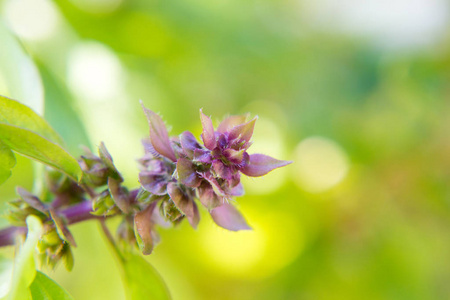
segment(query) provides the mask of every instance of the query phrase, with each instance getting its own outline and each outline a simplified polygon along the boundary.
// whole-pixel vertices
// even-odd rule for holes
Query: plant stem
[[[104,217],[99,217],[91,214],[92,210],[92,203],[89,201],[84,201],[80,203],[63,210],[60,211],[61,215],[62,215],[67,219],[68,223],[68,224],[72,224],[76,223],[90,219],[97,219],[102,218]]]
[[[15,244],[15,239],[18,234],[24,234],[28,231],[26,227],[7,227],[7,228],[0,230],[0,247],[11,245]]]
[[[92,210],[92,205],[90,201],[84,201],[79,203],[65,209],[58,211],[58,214],[65,217],[69,225],[84,221],[91,219],[105,219],[105,217],[101,217],[97,216],[91,214]],[[15,244],[15,237],[19,234],[24,234],[28,231],[26,227],[18,227],[12,226],[0,230],[0,247],[11,245]]]

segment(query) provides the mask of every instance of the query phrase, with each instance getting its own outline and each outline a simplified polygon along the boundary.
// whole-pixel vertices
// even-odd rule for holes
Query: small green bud
[[[183,215],[176,206],[173,202],[173,201],[169,199],[165,201],[162,201],[159,210],[160,208],[160,213],[167,221],[174,222],[179,219],[183,217]]]

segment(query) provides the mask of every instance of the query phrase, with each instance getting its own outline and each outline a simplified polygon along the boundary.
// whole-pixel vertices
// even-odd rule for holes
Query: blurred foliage
[[[450,181],[449,88],[450,47],[444,39],[428,48],[390,49],[374,44],[368,39],[314,29],[293,1],[151,1],[143,0],[105,1],[40,1],[52,4],[57,20],[53,33],[44,39],[35,40],[18,35],[25,49],[39,67],[45,91],[45,117],[64,139],[73,154],[80,154],[78,144],[97,145],[104,141],[131,188],[138,185],[135,159],[143,153],[139,139],[149,134],[138,100],[142,99],[147,107],[161,112],[175,136],[186,129],[200,135],[199,108],[218,122],[224,115],[248,112],[259,115],[252,149],[283,159],[302,160],[305,152],[298,145],[307,138],[319,135],[333,152],[337,146],[348,167],[340,177],[321,190],[311,190],[304,178],[311,175],[320,183],[335,172],[332,158],[319,155],[319,163],[308,169],[296,163],[285,169],[244,183],[247,195],[236,200],[254,231],[231,233],[216,227],[202,210],[203,221],[195,232],[186,223],[175,229],[160,229],[162,242],[148,258],[163,277],[175,299],[446,299],[450,293],[447,281],[450,276],[449,249]],[[94,223],[74,225],[73,232],[79,246],[74,252],[75,264],[73,272],[68,273],[62,268],[47,274],[70,292],[77,299],[124,299],[117,267]],[[31,186],[30,163],[19,158],[12,177],[0,189],[2,203],[14,197],[14,186]],[[0,1],[3,18],[13,25],[18,16],[8,16],[12,1]]]

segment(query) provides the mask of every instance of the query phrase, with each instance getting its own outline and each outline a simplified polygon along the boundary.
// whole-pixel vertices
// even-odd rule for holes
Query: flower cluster
[[[191,226],[195,229],[200,219],[199,212],[195,199],[199,200],[202,205],[207,208],[216,224],[226,229],[234,231],[250,229],[244,218],[230,202],[233,196],[242,196],[244,192],[240,179],[241,174],[254,177],[262,176],[274,169],[285,166],[292,162],[278,160],[262,154],[248,154],[247,150],[252,144],[251,139],[257,118],[247,121],[247,116],[230,116],[223,120],[215,131],[211,119],[200,110],[200,117],[203,129],[201,136],[202,144],[198,141],[191,132],[185,131],[178,137],[169,138],[168,132],[164,123],[160,116],[143,106],[150,128],[150,138],[143,141],[145,152],[144,157],[139,160],[142,170],[139,177],[142,188],[141,196],[139,201],[148,203],[146,215],[153,215],[158,203],[161,216],[167,221],[178,222],[184,218],[188,220]],[[140,227],[153,228],[144,218],[140,218]]]
[[[72,247],[76,247],[76,243],[71,233],[68,228],[69,225],[65,216],[66,211],[56,211],[57,208],[65,207],[68,203],[74,201],[78,202],[75,195],[80,194],[79,189],[74,187],[67,179],[61,176],[58,184],[55,180],[56,176],[49,180],[54,184],[49,184],[50,190],[55,193],[56,197],[51,205],[43,201],[36,196],[21,187],[16,188],[20,198],[13,201],[8,202],[9,207],[8,212],[5,216],[10,222],[10,223],[23,229],[26,224],[25,220],[28,216],[33,215],[40,219],[44,226],[44,231],[42,236],[37,245],[38,256],[40,263],[53,267],[62,259],[67,269],[71,270],[73,266],[73,260]],[[51,170],[47,175],[55,175]],[[68,193],[70,188],[73,193]]]

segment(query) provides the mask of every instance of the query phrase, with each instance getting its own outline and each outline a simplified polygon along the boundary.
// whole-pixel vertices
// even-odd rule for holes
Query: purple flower
[[[180,144],[186,158],[179,158],[177,162],[177,170],[178,180],[184,184],[197,190],[197,195],[201,203],[210,210],[214,220],[218,225],[230,230],[249,229],[248,225],[239,226],[235,224],[244,224],[242,216],[227,203],[232,197],[243,195],[244,191],[240,181],[241,173],[254,177],[265,175],[274,169],[287,165],[292,162],[278,160],[262,154],[248,154],[247,150],[251,145],[251,139],[257,118],[247,121],[247,116],[231,116],[222,121],[215,132],[211,119],[200,110],[200,117],[203,129],[201,137],[203,142],[203,146],[198,143],[194,136],[189,132],[185,132],[180,135]],[[222,213],[225,217],[221,218]]]
[[[195,228],[199,221],[199,214],[197,206],[194,200],[196,198],[208,209],[215,223],[224,228],[232,231],[250,229],[244,218],[229,201],[235,196],[242,196],[244,192],[240,179],[241,174],[254,177],[262,176],[277,168],[290,164],[291,162],[278,160],[262,154],[248,154],[247,150],[252,144],[251,139],[257,118],[247,121],[247,116],[228,116],[215,130],[212,123],[211,119],[200,110],[200,117],[203,129],[201,136],[201,143],[188,131],[184,132],[178,137],[170,138],[163,121],[157,114],[143,107],[150,125],[150,139],[143,142],[146,153],[140,162],[142,170],[139,177],[142,187],[151,194],[162,196],[161,206],[160,211],[164,213],[175,207],[181,215],[186,217],[191,225]]]

